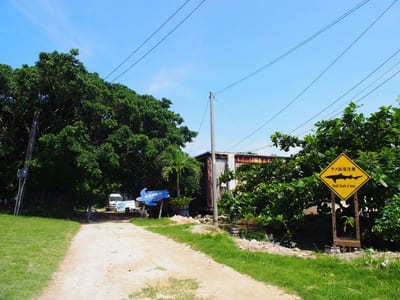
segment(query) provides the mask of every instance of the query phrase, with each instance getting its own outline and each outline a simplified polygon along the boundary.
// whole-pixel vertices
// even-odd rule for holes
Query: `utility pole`
[[[35,142],[36,132],[38,126],[39,116],[39,112],[35,112],[33,117],[32,126],[30,132],[28,144],[25,159],[24,168],[18,170],[17,175],[19,183],[15,206],[14,209],[14,215],[17,216],[19,215],[25,185],[28,175],[29,165],[29,161],[31,160],[34,143]]]
[[[216,166],[215,145],[215,141],[214,120],[214,95],[211,91],[210,94],[210,118],[211,140],[211,145],[212,167],[212,192],[213,214],[213,222],[214,226],[218,226],[218,217],[217,196],[216,174]]]

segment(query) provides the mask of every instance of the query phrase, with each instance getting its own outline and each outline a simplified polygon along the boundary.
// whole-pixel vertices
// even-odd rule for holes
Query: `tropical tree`
[[[371,176],[371,180],[358,192],[360,208],[364,216],[368,216],[366,232],[373,239],[371,231],[372,225],[377,221],[376,232],[400,231],[400,227],[392,228],[384,228],[388,222],[379,221],[382,217],[388,219],[389,212],[398,211],[392,207],[398,206],[398,202],[389,199],[398,199],[400,191],[400,108],[393,106],[383,106],[378,111],[367,116],[357,112],[357,104],[351,103],[345,110],[341,117],[329,120],[322,120],[315,124],[315,132],[300,138],[276,132],[271,137],[275,145],[281,149],[287,151],[296,147],[301,147],[301,151],[291,157],[288,162],[276,159],[270,163],[262,165],[242,165],[233,176],[240,182],[233,194],[224,196],[221,206],[236,219],[241,218],[251,214],[266,223],[275,222],[280,222],[287,228],[295,229],[304,219],[303,209],[316,205],[320,216],[331,214],[327,203],[331,202],[329,189],[318,179],[318,174],[341,153],[345,153],[350,157]],[[349,201],[349,205],[347,209],[337,200],[344,214],[354,212],[353,201]],[[226,174],[225,180],[232,180],[232,174]]]
[[[162,165],[163,163],[162,174],[163,178],[168,181],[171,179],[172,175],[176,178],[176,193],[177,197],[181,197],[181,191],[182,175],[185,174],[194,178],[196,182],[199,182],[200,174],[200,163],[195,159],[191,157],[186,153],[177,147],[172,146],[167,148],[164,152],[161,157]]]
[[[17,169],[22,167],[33,116],[36,111],[40,113],[39,128],[30,166],[30,170],[25,197],[25,210],[50,212],[52,206],[56,212],[68,212],[74,207],[84,206],[89,203],[103,203],[106,199],[106,195],[114,191],[127,192],[132,195],[138,194],[143,187],[160,188],[164,183],[158,158],[169,146],[182,147],[197,134],[182,125],[184,118],[169,109],[173,102],[164,98],[160,100],[150,95],[140,95],[123,85],[106,82],[96,73],[90,73],[78,59],[78,50],[72,50],[68,53],[40,53],[38,61],[32,66],[24,65],[20,68],[14,69],[9,66],[0,64],[0,198],[12,199],[17,189]]]

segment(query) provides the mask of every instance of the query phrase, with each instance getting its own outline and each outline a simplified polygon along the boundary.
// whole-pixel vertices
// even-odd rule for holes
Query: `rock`
[[[200,223],[199,220],[196,220],[191,217],[187,217],[176,215],[174,215],[174,216],[170,218],[170,220],[177,224],[198,224]]]

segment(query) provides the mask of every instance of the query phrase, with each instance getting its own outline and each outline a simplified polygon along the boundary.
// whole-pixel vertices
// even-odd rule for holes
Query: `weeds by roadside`
[[[369,258],[364,258],[350,262],[343,261],[337,258],[320,255],[315,259],[304,259],[288,256],[282,256],[266,253],[252,252],[239,249],[231,237],[221,234],[212,235],[208,234],[196,234],[187,229],[192,225],[167,226],[169,225],[149,227],[148,230],[165,235],[177,241],[191,245],[195,249],[203,252],[218,262],[227,265],[240,272],[249,275],[255,279],[269,284],[273,284],[284,288],[289,292],[295,293],[305,299],[397,299],[400,294],[400,278],[399,261],[391,262],[387,267],[383,267],[386,263],[384,259],[367,263]]]
[[[154,218],[133,218],[132,220],[131,218],[131,223],[138,226],[155,226],[168,225],[172,224],[172,221],[168,218],[152,219]]]
[[[381,271],[394,273],[400,274],[400,258],[394,258],[389,255],[385,254],[379,255],[374,255],[374,251],[370,249],[367,249],[362,257],[356,258],[351,261],[352,264],[359,267],[365,267],[371,270]]]
[[[165,299],[176,300],[205,300],[205,298],[198,297],[195,293],[199,286],[198,282],[192,279],[183,279],[169,278],[167,284],[158,283],[154,285],[150,285],[142,289],[141,291],[134,293],[129,296],[129,299],[148,299],[161,300]]]

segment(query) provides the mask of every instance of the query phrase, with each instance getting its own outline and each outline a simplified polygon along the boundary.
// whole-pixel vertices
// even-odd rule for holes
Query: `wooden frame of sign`
[[[354,195],[354,201],[355,219],[356,235],[356,239],[347,238],[343,237],[338,237],[337,235],[336,224],[336,207],[335,200],[336,196],[334,192],[332,190],[331,193],[331,202],[332,220],[333,242],[333,246],[340,246],[345,247],[360,248],[361,246],[360,228],[359,217],[359,211],[358,198],[357,191]]]

